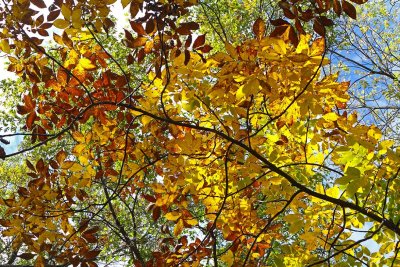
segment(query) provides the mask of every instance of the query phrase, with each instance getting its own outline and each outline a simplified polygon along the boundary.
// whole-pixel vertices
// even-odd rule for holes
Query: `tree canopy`
[[[0,51],[7,60],[7,70],[16,74],[17,79],[2,81],[2,92],[7,94],[1,120],[0,148],[2,197],[0,201],[0,260],[10,266],[160,266],[397,266],[400,246],[400,151],[396,117],[399,98],[398,63],[399,49],[398,35],[386,32],[383,28],[367,28],[380,23],[376,5],[361,0],[271,1],[159,0],[83,1],[3,0],[0,4]],[[24,136],[18,151],[6,151],[9,137]],[[118,7],[125,15],[113,12]]]

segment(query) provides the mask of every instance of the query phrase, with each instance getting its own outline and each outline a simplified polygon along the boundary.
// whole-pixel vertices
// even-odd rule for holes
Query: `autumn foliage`
[[[382,139],[382,133],[376,126],[359,123],[358,114],[346,112],[349,82],[339,82],[336,74],[325,74],[321,72],[327,64],[325,37],[326,27],[332,25],[334,17],[343,14],[356,18],[354,5],[346,1],[280,1],[279,6],[286,19],[276,18],[270,22],[258,18],[252,25],[252,36],[242,43],[224,42],[222,51],[213,51],[206,34],[199,32],[200,22],[191,20],[191,15],[202,2],[197,0],[179,1],[122,0],[122,6],[129,11],[129,23],[119,44],[115,43],[115,21],[110,15],[110,7],[115,1],[88,1],[56,0],[50,6],[41,0],[4,1],[0,5],[1,49],[9,61],[8,70],[16,73],[27,88],[16,110],[25,120],[24,131],[30,135],[30,147],[7,155],[1,150],[1,157],[6,160],[50,143],[65,141],[65,146],[57,148],[57,153],[26,161],[28,181],[0,201],[3,213],[0,223],[3,238],[12,240],[10,251],[16,251],[17,257],[36,266],[91,266],[112,261],[129,266],[305,266],[357,266],[366,262],[374,266],[389,263],[397,264],[399,225],[399,174],[400,150],[393,147],[394,141]],[[371,253],[363,241],[374,239],[385,250]],[[363,225],[369,225],[365,238],[353,239],[352,232],[364,230]],[[312,27],[321,37],[313,38],[304,26]],[[276,27],[271,33],[265,31],[268,22]]]

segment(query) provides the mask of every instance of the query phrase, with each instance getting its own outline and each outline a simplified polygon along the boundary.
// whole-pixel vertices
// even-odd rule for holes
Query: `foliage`
[[[231,23],[229,19],[215,14],[225,11],[214,1],[120,1],[129,13],[129,29],[124,29],[122,45],[116,45],[115,24],[110,15],[110,7],[115,1],[56,1],[48,7],[42,0],[3,1],[0,14],[1,38],[0,49],[9,56],[9,70],[17,74],[25,91],[16,110],[24,118],[23,127],[29,137],[30,145],[15,153],[0,152],[0,157],[9,160],[39,148],[21,168],[22,181],[4,191],[7,196],[0,201],[3,217],[0,222],[3,241],[10,255],[7,259],[9,264],[95,266],[99,263],[121,263],[138,266],[312,266],[330,264],[337,266],[397,265],[399,225],[399,172],[400,150],[392,140],[382,138],[382,131],[376,126],[362,123],[357,112],[348,112],[349,82],[338,82],[338,74],[324,75],[322,70],[328,65],[325,30],[333,21],[324,16],[335,17],[343,12],[355,19],[355,8],[348,1],[280,1],[278,6],[286,17],[294,20],[294,26],[281,18],[271,16],[271,27],[265,19],[249,16],[258,6],[249,1],[231,3],[237,13],[243,4],[251,13],[242,13],[243,25]],[[311,22],[320,39],[306,34],[302,22]],[[370,251],[365,241],[372,240],[379,244],[379,251]],[[202,31],[213,30],[210,42]],[[208,17],[205,12],[207,8],[218,12]],[[237,32],[244,33],[238,40],[232,40]],[[356,232],[365,234],[355,239]],[[208,24],[199,24],[205,17]],[[192,13],[200,22],[193,21]]]

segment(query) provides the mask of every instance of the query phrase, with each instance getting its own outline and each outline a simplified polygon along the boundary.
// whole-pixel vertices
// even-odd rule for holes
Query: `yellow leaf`
[[[234,261],[234,255],[232,251],[230,250],[228,250],[221,258],[222,261],[226,263],[228,267],[231,267],[233,265]]]
[[[73,27],[77,29],[80,28],[81,28],[81,9],[78,8],[78,9],[73,10],[72,15],[72,23]]]
[[[181,233],[184,227],[183,221],[184,220],[180,219],[175,226],[174,231],[174,235],[177,236]]]
[[[170,212],[166,214],[165,213],[165,218],[168,220],[175,221],[181,217],[181,214],[179,212],[175,211],[171,212]]]
[[[336,121],[338,119],[338,115],[336,113],[332,112],[331,112],[329,113],[328,113],[324,115],[323,114],[323,118],[327,121]]]
[[[80,65],[83,69],[88,70],[92,70],[96,68],[97,67],[93,64],[92,63],[89,59],[85,58],[80,58],[79,61],[79,67]]]
[[[340,195],[340,191],[338,187],[336,186],[333,187],[326,190],[326,195],[330,196],[334,198],[339,198]]]
[[[70,24],[68,21],[62,19],[58,19],[53,22],[55,23],[53,23],[56,28],[63,29],[67,28]]]
[[[198,220],[194,218],[192,219],[186,220],[186,223],[192,226],[197,225],[198,224]]]
[[[259,87],[259,83],[258,79],[250,79],[243,87],[243,92],[246,96],[250,95],[255,94],[258,92]]]
[[[1,39],[0,46],[0,50],[4,52],[4,53],[8,53],[10,52],[10,48],[9,44],[7,40],[3,39],[2,41]]]
[[[79,144],[74,147],[73,152],[78,155],[80,155],[83,150],[85,149],[86,145],[87,144],[82,144],[84,143],[80,144]]]
[[[310,56],[317,56],[322,55],[325,49],[325,39],[323,38],[319,38],[313,42],[311,46]]]
[[[146,116],[142,116],[142,118],[141,118],[143,126],[145,126],[153,119],[150,117]]]
[[[79,132],[73,132],[72,135],[75,140],[80,143],[81,143],[85,142],[85,138],[83,134]]]
[[[131,3],[132,0],[121,0],[121,3],[123,7],[124,8]]]
[[[232,58],[236,59],[238,56],[237,52],[235,48],[229,43],[227,42],[226,41],[225,46],[227,52]]]
[[[64,17],[66,20],[70,20],[71,16],[71,12],[72,13],[70,8],[66,5],[64,3],[61,7],[61,12]]]
[[[310,36],[308,35],[300,35],[300,38],[298,46],[297,44],[296,53],[299,54],[304,54],[308,55],[309,47],[308,43],[310,38]]]

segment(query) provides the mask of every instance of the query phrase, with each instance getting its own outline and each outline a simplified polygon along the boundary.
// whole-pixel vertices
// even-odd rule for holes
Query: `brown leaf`
[[[33,100],[31,95],[29,94],[25,95],[24,96],[24,100],[25,108],[26,106],[27,110],[32,111],[35,107],[36,106],[36,102]]]
[[[134,21],[130,21],[130,24],[133,30],[139,35],[145,35],[146,33],[146,32],[142,24]]]
[[[30,2],[34,5],[40,8],[46,8],[46,5],[44,1],[42,0],[31,0]]]
[[[277,27],[270,33],[270,37],[276,37],[280,36],[287,30],[290,25],[282,25]]]
[[[45,29],[38,29],[37,31],[40,35],[45,37],[50,35],[49,34]]]
[[[161,214],[161,208],[157,206],[153,209],[152,217],[154,221],[157,221],[159,218]]]
[[[149,35],[155,34],[154,33],[156,29],[156,24],[154,20],[150,20],[146,23],[145,32]]]
[[[333,8],[335,13],[339,16],[340,16],[342,12],[342,8],[340,3],[339,0],[333,0]]]
[[[26,160],[26,164],[28,168],[34,172],[36,172],[36,169],[32,163],[27,159]]]
[[[47,139],[46,132],[44,128],[40,126],[37,126],[38,130],[39,137],[38,135],[38,137],[40,141],[45,141]]]
[[[4,161],[6,154],[4,148],[0,146],[0,159],[3,159]]]
[[[202,52],[205,53],[206,53],[210,52],[212,49],[213,48],[209,45],[206,45],[198,49]]]
[[[189,48],[192,42],[192,35],[189,35],[186,40],[185,43],[185,47],[188,48]]]
[[[58,9],[51,11],[47,16],[47,21],[53,21],[58,18],[59,15],[61,11],[60,9]]]
[[[301,13],[300,19],[307,22],[311,20],[314,16],[313,11],[312,13],[311,9],[307,9],[307,10],[303,12],[299,12]]]
[[[29,112],[25,106],[17,105],[17,113],[21,115],[24,115],[28,113]]]
[[[102,251],[98,250],[91,250],[93,251],[89,251],[84,255],[86,259],[92,259],[97,257],[97,255]]]
[[[315,32],[319,34],[321,36],[325,37],[325,27],[320,23],[316,20],[314,20],[313,28]]]
[[[295,19],[296,17],[296,15],[289,9],[284,8],[283,11],[285,16],[290,19]]]
[[[199,35],[193,43],[193,48],[196,49],[204,45],[205,41],[205,34],[203,35]]]
[[[254,23],[252,28],[254,33],[258,40],[260,40],[264,37],[266,29],[266,26],[264,21],[260,18],[258,18]]]
[[[4,227],[8,227],[12,226],[12,224],[10,220],[0,219],[0,225]]]
[[[31,112],[27,117],[26,121],[26,125],[28,129],[32,129],[33,125],[33,124],[37,118],[36,112]]]
[[[297,30],[300,34],[305,34],[305,32],[302,25],[301,24],[300,20],[296,19],[295,22],[295,26]]]
[[[134,56],[133,58],[132,54],[129,54],[127,57],[127,64],[130,65],[134,63]]]
[[[148,201],[153,203],[156,202],[156,198],[153,196],[147,194],[143,194],[142,197]]]
[[[289,25],[289,22],[283,19],[279,18],[280,19],[270,20],[270,23],[274,26],[276,26]]]
[[[191,33],[191,31],[189,27],[185,24],[182,25],[176,29],[176,32],[181,35],[190,35]]]
[[[137,38],[133,40],[132,44],[134,48],[140,47],[145,45],[148,39],[145,37],[137,37]]]
[[[352,2],[361,5],[359,4],[363,4],[367,2],[367,0],[349,0]]]
[[[184,65],[187,65],[189,63],[190,59],[190,52],[187,50],[185,50],[185,56]]]
[[[347,15],[353,19],[356,19],[356,10],[354,6],[350,3],[345,0],[342,0],[342,4],[343,10]]]
[[[69,48],[73,48],[73,43],[71,39],[70,39],[68,35],[64,30],[64,33],[62,35],[62,40],[65,45]]]
[[[144,49],[142,49],[144,48],[140,49],[137,55],[137,59],[138,63],[141,63],[144,59],[146,54],[145,53]]]
[[[98,267],[98,265],[94,262],[88,262],[87,265],[88,263],[89,267]]]
[[[36,170],[39,172],[44,170],[45,166],[43,159],[40,159],[36,164]]]
[[[125,34],[125,38],[126,38],[128,42],[132,42],[134,39],[133,35],[128,31],[125,29],[124,30]],[[140,37],[138,38],[142,38],[144,37]]]
[[[323,26],[332,26],[334,24],[333,21],[325,16],[321,16],[316,18]]]

